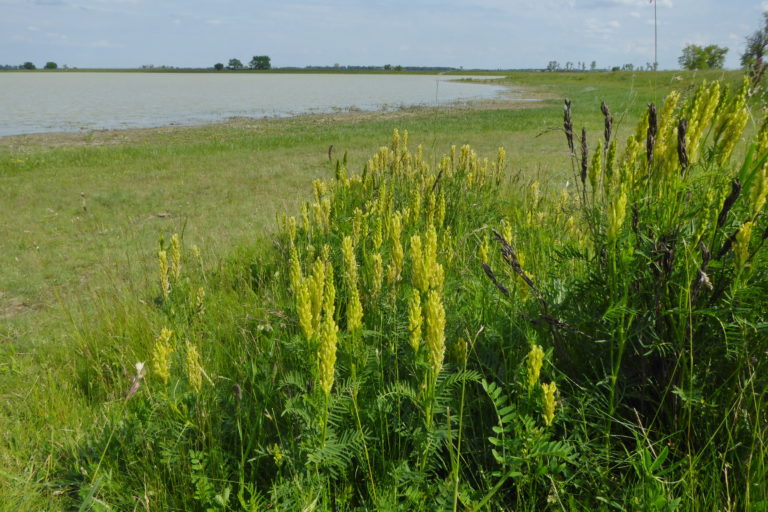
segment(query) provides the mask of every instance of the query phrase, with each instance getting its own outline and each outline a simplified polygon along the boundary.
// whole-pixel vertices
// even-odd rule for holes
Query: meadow
[[[535,104],[492,103],[463,107],[245,121],[213,126],[0,139],[0,187],[3,191],[0,249],[7,261],[0,275],[0,507],[4,510],[543,510],[632,510],[765,509],[766,352],[765,198],[768,193],[762,104],[743,95],[739,73],[517,73],[504,80],[543,99]],[[563,97],[572,100],[573,149],[563,131]],[[658,106],[657,130],[649,129],[648,103]],[[687,151],[678,153],[680,129],[687,130]],[[600,107],[602,100],[611,111],[610,128]],[[587,135],[585,158],[580,148],[582,125]]]

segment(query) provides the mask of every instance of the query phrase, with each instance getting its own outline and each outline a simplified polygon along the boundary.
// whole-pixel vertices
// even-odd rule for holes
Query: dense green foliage
[[[69,462],[51,477],[82,508],[209,510],[352,510],[375,509],[522,510],[563,509],[685,510],[764,507],[766,502],[766,307],[765,204],[768,191],[768,129],[764,126],[737,162],[731,157],[748,120],[745,86],[733,92],[715,82],[667,99],[657,112],[652,108],[619,151],[610,114],[605,108],[605,128],[591,148],[573,129],[569,110],[565,123],[574,167],[570,186],[558,180],[523,182],[509,174],[503,149],[491,163],[464,146],[433,162],[398,132],[355,174],[340,160],[332,183],[317,181],[300,217],[283,217],[279,234],[245,259],[241,256],[216,273],[205,272],[195,248],[184,249],[178,236],[160,244],[158,291],[141,301],[113,309],[100,329],[81,329],[79,387],[95,403],[106,403],[105,421],[68,451]],[[510,178],[517,193],[503,193]]]
[[[716,45],[699,46],[693,44],[689,44],[682,50],[682,54],[679,58],[678,61],[682,68],[688,70],[722,69],[728,49],[724,47],[720,47]]]

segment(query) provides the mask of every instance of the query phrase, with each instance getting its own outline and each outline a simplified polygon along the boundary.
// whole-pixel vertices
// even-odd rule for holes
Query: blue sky
[[[0,64],[18,64],[29,60],[41,67],[48,60],[76,67],[136,67],[149,64],[204,68],[236,56],[245,63],[254,55],[271,55],[273,66],[340,65],[426,65],[474,68],[542,68],[551,60],[597,62],[598,68],[626,64],[643,65],[653,61],[653,4],[645,0],[191,0],[0,0]],[[658,0],[659,61],[661,69],[678,69],[677,59],[686,43],[716,44],[730,48],[725,67],[737,67],[745,36],[761,26],[761,12],[768,9],[768,0]]]

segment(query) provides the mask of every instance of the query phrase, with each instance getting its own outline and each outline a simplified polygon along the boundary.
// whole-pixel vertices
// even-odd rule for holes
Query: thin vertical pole
[[[654,70],[658,70],[657,42],[657,0],[652,0],[654,5]]]

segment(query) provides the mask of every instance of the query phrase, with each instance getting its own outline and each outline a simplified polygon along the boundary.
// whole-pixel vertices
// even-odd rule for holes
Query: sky
[[[236,57],[246,64],[253,55],[269,55],[274,67],[320,65],[370,65],[439,66],[492,69],[543,68],[550,61],[596,63],[599,69],[628,64],[643,66],[654,61],[654,4],[648,0],[153,0],[0,0],[0,65],[30,61],[41,67],[49,60],[61,66],[127,68],[144,66],[209,67]],[[727,46],[726,68],[738,68],[745,37],[762,26],[761,12],[768,10],[768,0],[657,0],[658,58],[660,69],[679,69],[677,59],[686,44]]]

